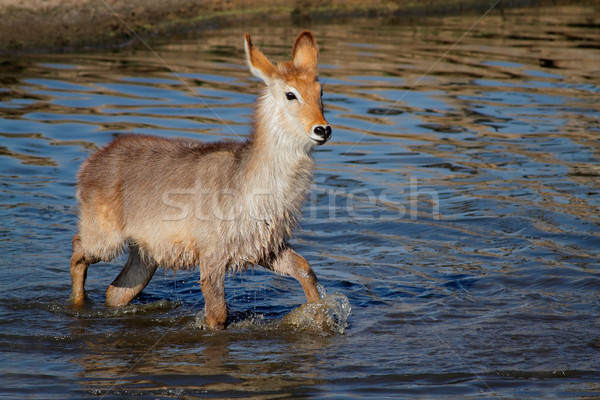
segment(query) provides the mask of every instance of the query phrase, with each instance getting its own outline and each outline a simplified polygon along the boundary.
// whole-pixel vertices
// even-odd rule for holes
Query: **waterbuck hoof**
[[[217,323],[214,325],[210,325],[210,328],[216,331],[221,331],[225,329],[226,328],[226,324],[224,323]]]
[[[205,321],[209,328],[216,331],[220,331],[225,329],[226,327],[226,321],[218,320],[216,318],[206,317]]]
[[[220,322],[207,320],[208,326],[211,329],[216,331],[220,331],[225,329],[226,327],[226,323],[224,322]]]

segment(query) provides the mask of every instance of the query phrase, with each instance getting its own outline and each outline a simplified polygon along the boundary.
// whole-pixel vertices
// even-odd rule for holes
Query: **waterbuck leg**
[[[87,271],[90,264],[98,262],[98,260],[86,257],[81,245],[80,235],[75,235],[73,239],[73,249],[70,266],[70,270],[72,283],[72,291],[70,297],[70,301],[77,306],[82,306],[85,301],[85,288],[84,288],[87,275]]]
[[[212,329],[219,330],[225,329],[228,312],[225,295],[225,270],[226,269],[208,272],[206,268],[201,268],[201,278],[200,282],[205,301],[205,308],[206,320],[208,324]]]
[[[311,303],[316,303],[321,299],[317,289],[317,278],[315,274],[306,259],[290,248],[286,248],[279,253],[264,266],[277,273],[291,276],[299,281],[303,288],[308,302]]]
[[[106,294],[106,305],[115,307],[127,305],[145,288],[153,276],[158,266],[156,263],[146,261],[142,257],[137,246],[130,245],[129,257],[123,269],[117,277],[108,288]]]

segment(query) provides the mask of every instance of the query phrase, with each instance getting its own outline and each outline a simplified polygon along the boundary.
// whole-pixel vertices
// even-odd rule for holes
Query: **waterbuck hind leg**
[[[221,270],[208,271],[206,268],[201,268],[201,278],[200,282],[205,301],[205,309],[206,321],[211,328],[217,330],[223,330],[226,326],[228,311],[225,295],[225,269]]]
[[[128,304],[141,293],[141,292],[147,285],[153,276],[158,266],[157,264],[143,259],[137,246],[130,245],[129,257],[123,269],[117,277],[108,288],[106,294],[106,305],[114,307],[123,306]]]
[[[277,273],[291,276],[299,281],[303,288],[308,302],[313,303],[319,302],[320,296],[317,287],[317,278],[315,274],[306,259],[290,248],[286,248],[280,252],[264,266]]]
[[[99,260],[87,258],[81,244],[81,240],[78,234],[73,237],[73,249],[70,266],[70,270],[72,283],[72,291],[69,299],[75,306],[82,306],[85,302],[86,295],[85,294],[85,283],[87,275],[87,271],[90,264],[97,262]]]

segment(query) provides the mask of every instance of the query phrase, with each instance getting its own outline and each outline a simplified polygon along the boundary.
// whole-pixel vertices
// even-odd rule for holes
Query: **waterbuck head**
[[[324,144],[331,136],[331,128],[323,115],[322,90],[317,74],[318,50],[313,34],[308,31],[304,31],[297,36],[292,49],[292,61],[279,63],[275,66],[252,44],[249,33],[245,35],[245,46],[248,65],[253,74],[264,81],[268,88],[260,101],[259,113],[263,123],[283,128],[275,130],[281,135],[294,136],[277,138],[277,140],[299,142],[304,145],[314,146]]]

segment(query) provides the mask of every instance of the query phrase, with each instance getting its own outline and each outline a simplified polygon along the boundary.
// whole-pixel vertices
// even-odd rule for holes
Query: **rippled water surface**
[[[315,186],[293,246],[311,262],[327,295],[328,323],[319,325],[319,311],[303,306],[304,294],[296,281],[256,269],[227,278],[227,294],[232,323],[224,333],[201,329],[203,302],[196,271],[158,272],[140,298],[124,309],[104,308],[104,293],[125,259],[90,267],[87,287],[92,303],[81,311],[68,306],[71,239],[76,230],[75,174],[83,159],[119,134],[133,132],[202,140],[237,139],[246,135],[253,101],[263,85],[248,72],[243,59],[242,29],[234,28],[152,44],[153,53],[146,49],[55,55],[20,56],[3,60],[0,72],[0,241],[0,398],[119,398],[137,395],[151,399],[222,397],[288,398],[293,397],[339,398],[589,398],[600,394],[600,40],[597,10],[570,7],[489,13],[486,17],[452,17],[391,24],[374,21],[312,27],[321,46],[321,77],[325,90],[326,117],[334,128],[333,140],[316,150]],[[255,42],[271,59],[288,59],[291,42],[301,27],[250,27]]]

